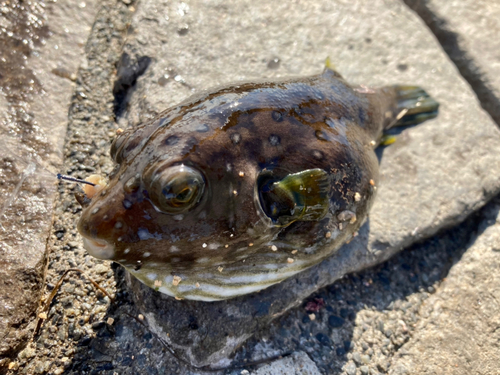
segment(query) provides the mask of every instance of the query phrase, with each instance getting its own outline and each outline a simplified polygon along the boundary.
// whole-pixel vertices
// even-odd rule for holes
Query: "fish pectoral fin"
[[[288,175],[281,180],[273,183],[265,194],[264,198],[269,209],[268,215],[277,225],[286,226],[295,221],[317,221],[322,219],[328,211],[329,203],[330,182],[327,173],[321,169],[312,169]]]

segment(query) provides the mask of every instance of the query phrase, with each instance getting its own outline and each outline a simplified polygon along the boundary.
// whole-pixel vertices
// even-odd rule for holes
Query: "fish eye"
[[[167,213],[176,214],[187,211],[195,207],[199,202],[203,196],[205,185],[205,181],[201,173],[195,169],[185,165],[175,165],[162,170],[155,171],[150,178],[146,177],[145,182],[148,189],[149,198],[156,208],[163,212]]]

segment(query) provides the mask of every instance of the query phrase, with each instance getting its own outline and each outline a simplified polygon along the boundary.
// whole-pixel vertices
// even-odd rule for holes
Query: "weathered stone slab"
[[[474,373],[491,374],[498,372],[500,360],[500,318],[498,314],[500,307],[500,275],[497,271],[500,267],[500,206],[493,206],[479,229],[484,232],[472,240],[469,248],[458,263],[454,265],[436,293],[429,297],[418,313],[423,318],[414,329],[415,333],[411,340],[400,349],[397,357],[393,359],[390,374],[413,373],[417,374],[426,373],[466,374]]]
[[[58,167],[62,160],[62,152],[66,130],[68,108],[73,89],[73,84],[86,40],[91,28],[97,2],[92,0],[84,2],[59,1],[45,5],[37,2],[28,3],[15,1],[3,6],[0,12],[0,87],[3,94],[0,98],[0,149],[0,263],[0,370],[32,334],[34,313],[38,305],[43,285],[46,256],[46,243],[51,228],[55,189],[54,177],[45,168]]]
[[[450,1],[428,0],[404,0],[404,2],[418,13],[430,28],[458,68],[462,76],[468,81],[475,91],[482,105],[490,114],[499,125],[500,123],[500,41],[498,37],[500,30],[500,3],[496,1],[480,0]]]
[[[275,361],[260,368],[250,373],[250,372],[244,370],[239,374],[244,375],[246,374],[255,375],[320,375],[321,373],[313,361],[303,352],[297,352],[288,357]]]
[[[229,354],[254,332],[319,288],[329,284],[346,274],[381,262],[413,243],[461,221],[500,191],[500,132],[492,120],[480,107],[472,91],[420,20],[401,3],[380,1],[374,2],[334,3],[330,2],[269,4],[265,2],[240,2],[231,5],[220,2],[173,2],[142,1],[134,18],[130,38],[124,50],[132,61],[122,66],[120,77],[134,89],[120,92],[129,99],[121,124],[136,124],[189,96],[192,92],[223,83],[260,78],[311,74],[318,73],[326,56],[330,56],[341,73],[349,82],[371,85],[409,83],[424,86],[441,104],[439,119],[403,131],[396,143],[384,151],[381,163],[381,186],[369,220],[362,228],[357,238],[323,263],[287,281],[259,293],[233,300],[208,304],[174,300],[144,287],[134,279],[130,282],[137,303],[144,313],[151,328],[181,356],[196,365],[223,366]],[[143,71],[145,62],[150,63],[134,87],[135,73]]]

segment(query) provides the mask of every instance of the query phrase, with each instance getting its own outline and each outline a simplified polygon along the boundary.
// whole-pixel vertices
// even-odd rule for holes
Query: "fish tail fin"
[[[395,91],[395,107],[393,110],[394,115],[393,120],[384,127],[385,129],[389,129],[393,127],[415,125],[430,119],[437,117],[438,113],[439,103],[420,87],[416,86],[397,85],[392,87]]]

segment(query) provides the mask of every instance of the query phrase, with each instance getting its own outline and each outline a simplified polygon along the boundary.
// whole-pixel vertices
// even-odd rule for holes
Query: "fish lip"
[[[115,252],[115,247],[107,241],[102,239],[90,238],[83,236],[83,243],[84,247],[89,253],[91,255],[99,259],[109,260],[114,258]]]

